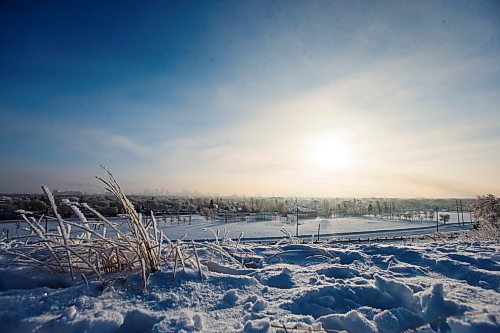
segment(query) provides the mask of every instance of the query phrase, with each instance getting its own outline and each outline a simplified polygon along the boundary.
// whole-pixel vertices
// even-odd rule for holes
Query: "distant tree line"
[[[389,198],[306,198],[280,197],[239,197],[235,196],[217,197],[150,196],[130,195],[129,199],[139,212],[148,213],[152,211],[161,215],[178,215],[197,214],[212,218],[217,215],[231,216],[237,214],[268,212],[280,215],[293,214],[298,210],[302,212],[309,212],[311,216],[336,217],[354,217],[371,216],[384,219],[396,219],[418,221],[433,219],[436,206],[441,211],[455,211],[458,199],[411,199]],[[2,194],[0,198],[0,219],[18,219],[17,210],[21,209],[42,214],[48,213],[49,206],[45,196],[33,194]],[[95,208],[104,216],[113,217],[123,212],[119,202],[115,197],[108,195],[89,195],[71,196],[55,195],[58,205],[65,197],[71,201],[84,202]],[[60,205],[60,214],[64,217],[71,217],[72,211],[68,206]],[[470,209],[473,199],[460,199],[466,212]]]

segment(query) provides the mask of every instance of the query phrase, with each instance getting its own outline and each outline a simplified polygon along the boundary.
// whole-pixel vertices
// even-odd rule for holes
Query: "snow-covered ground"
[[[426,221],[419,221],[391,220],[369,217],[362,218],[320,218],[299,220],[299,235],[309,239],[311,235],[316,236],[319,225],[322,238],[347,238],[370,237],[403,236],[431,233],[436,232],[436,222]],[[171,218],[158,218],[159,228],[171,239],[177,239],[187,235],[186,239],[200,240],[205,239],[215,239],[211,228],[215,233],[218,229],[221,237],[225,230],[230,238],[238,238],[242,232],[243,237],[254,241],[271,237],[283,237],[284,235],[280,230],[284,228],[294,236],[296,232],[296,223],[285,223],[279,220],[238,222],[208,221],[202,216],[193,215],[190,223],[188,217],[178,222],[175,217],[171,222]],[[29,228],[23,221],[19,222],[19,228],[17,222],[0,222],[0,231],[5,228],[9,230],[10,237],[25,235],[29,234]],[[439,223],[440,232],[466,230],[470,230],[471,222],[466,222],[465,225],[459,225],[453,220],[446,224]],[[55,230],[58,223],[49,221],[49,229]],[[108,235],[113,235],[112,230],[108,230]],[[120,219],[111,219],[111,220],[119,223]],[[74,228],[74,232],[80,231]],[[40,225],[44,226],[43,220]]]
[[[400,332],[406,330],[422,332],[445,331],[460,332],[500,332],[500,246],[496,243],[467,243],[457,242],[432,243],[310,244],[254,245],[254,268],[236,268],[202,254],[201,259],[204,264],[203,279],[194,270],[179,271],[174,279],[171,266],[166,265],[149,276],[148,291],[140,292],[140,276],[136,274],[127,275],[124,279],[113,279],[103,288],[99,282],[91,282],[89,288],[81,281],[70,283],[67,278],[33,273],[29,270],[9,267],[0,269],[0,332],[178,332],[183,331],[226,332],[303,332],[290,329],[295,327],[313,330],[360,332]]]
[[[427,233],[431,233],[435,231],[436,222],[421,222],[411,221],[389,220],[374,218],[317,218],[313,219],[300,220],[299,225],[299,235],[305,236],[316,235],[318,230],[318,226],[320,226],[320,234],[325,236],[346,237],[350,236],[355,237],[359,233],[368,234],[374,234],[374,232],[387,232],[391,231],[395,234],[400,234],[397,232],[411,229],[411,234]],[[208,221],[200,217],[192,220],[191,225],[181,222],[178,226],[175,220],[172,226],[169,221],[159,224],[164,233],[174,239],[181,237],[185,234],[191,239],[203,239],[214,238],[213,233],[208,229],[219,230],[221,234],[225,229],[229,234],[229,237],[236,238],[243,232],[243,237],[254,239],[270,237],[282,237],[283,233],[280,231],[283,227],[294,236],[296,233],[296,224],[292,222],[288,223],[284,223],[278,220],[268,221],[239,222],[227,223],[223,221]],[[457,224],[450,223],[445,227],[455,230],[452,226]],[[458,229],[470,229],[470,222],[464,227]]]

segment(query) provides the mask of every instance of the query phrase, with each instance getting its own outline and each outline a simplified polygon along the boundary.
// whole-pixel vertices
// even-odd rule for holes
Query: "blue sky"
[[[41,184],[55,188],[100,191],[92,175],[99,174],[99,163],[112,169],[129,193],[157,188],[177,192],[185,190],[207,193],[260,195],[393,196],[416,197],[470,196],[490,192],[500,195],[500,38],[500,4],[496,1],[238,1],[216,2],[160,1],[155,3],[84,1],[42,3],[36,2],[2,1],[0,12],[0,112],[2,123],[0,157],[0,192],[38,192]]]

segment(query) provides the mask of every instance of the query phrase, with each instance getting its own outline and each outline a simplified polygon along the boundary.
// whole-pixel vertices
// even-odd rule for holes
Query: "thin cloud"
[[[126,152],[131,153],[140,157],[149,157],[152,153],[150,149],[147,147],[138,143],[130,138],[122,135],[110,134],[112,135],[106,135],[103,141],[113,148],[121,149]]]

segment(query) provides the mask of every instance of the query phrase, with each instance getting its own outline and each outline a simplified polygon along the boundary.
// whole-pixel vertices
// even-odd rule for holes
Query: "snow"
[[[333,314],[322,316],[317,320],[322,323],[322,327],[326,329],[335,330],[345,330],[353,332],[355,331],[359,332],[376,333],[378,332],[375,324],[371,322],[362,315],[357,311],[353,310],[343,314]]]
[[[362,218],[321,218],[300,220],[299,225],[299,235],[303,235],[307,237],[316,236],[319,224],[321,227],[320,233],[324,238],[326,235],[338,237],[364,237],[369,234],[374,237],[392,235],[396,234],[399,235],[405,234],[404,230],[410,230],[411,234],[430,233],[434,232],[436,227],[435,222],[424,222],[397,220],[388,220],[369,217]],[[175,220],[172,226],[168,221],[159,224],[161,229],[171,238],[175,239],[187,234],[190,239],[205,239],[214,238],[209,229],[222,231],[226,230],[230,238],[237,238],[242,231],[245,239],[259,240],[259,238],[268,237],[283,237],[281,230],[283,227],[294,236],[296,232],[296,224],[281,222],[280,220],[266,221],[237,222],[211,221],[207,221],[201,217],[193,217],[191,225],[185,224],[176,225]],[[449,223],[445,226],[440,224],[441,231],[448,230],[469,230],[470,224],[460,227],[453,223]]]
[[[238,299],[238,291],[235,289],[230,289],[224,294],[223,299],[224,302],[231,306],[234,306],[236,303]]]
[[[349,217],[345,218],[320,218],[299,220],[299,235],[307,240],[317,236],[318,225],[321,225],[321,239],[343,238],[409,236],[436,232],[436,222],[426,221],[413,221],[380,219],[372,217]],[[242,232],[244,241],[261,241],[267,238],[278,239],[284,237],[281,229],[285,228],[292,235],[296,235],[296,224],[283,222],[281,220],[261,221],[230,222],[218,221],[207,221],[203,216],[193,215],[191,219],[191,223],[175,220],[171,222],[169,218],[157,218],[159,230],[173,240],[181,238],[186,235],[186,239],[201,240],[213,240],[218,230],[220,239],[226,233],[229,238],[237,239]],[[0,227],[8,229],[10,237],[29,235],[29,226],[23,221],[10,221],[0,223]],[[451,222],[444,225],[440,222],[439,231],[444,232],[467,230],[471,229],[471,224],[460,225]],[[109,236],[114,236],[113,230],[102,231],[103,226],[97,226],[100,233],[105,233]],[[49,220],[48,229],[56,229],[56,222]],[[124,223],[122,218],[109,218],[111,222]],[[73,228],[73,233],[82,232],[77,228]],[[41,221],[41,226],[45,227],[45,222]],[[79,222],[75,218],[72,222]],[[92,223],[89,219],[85,221]]]
[[[410,329],[420,332],[500,332],[500,244],[493,242],[476,242],[450,241],[437,242],[346,244],[323,243],[317,244],[250,245],[254,253],[254,267],[239,268],[200,251],[200,261],[204,264],[202,280],[197,270],[178,270],[174,278],[171,265],[165,265],[148,277],[148,290],[141,292],[141,273],[130,273],[124,276],[109,276],[105,285],[91,279],[88,286],[81,280],[70,281],[67,276],[58,276],[52,273],[34,272],[29,268],[8,266],[5,257],[0,256],[0,328],[1,332],[190,332],[290,332],[293,327],[314,330],[327,329],[381,333],[400,332]]]
[[[264,319],[250,320],[245,323],[244,330],[242,330],[246,333],[265,333],[269,331],[270,327],[270,323],[269,319],[265,318]]]

